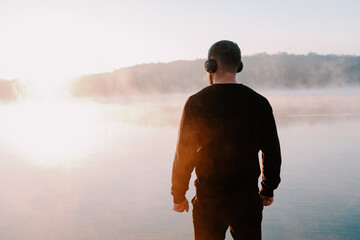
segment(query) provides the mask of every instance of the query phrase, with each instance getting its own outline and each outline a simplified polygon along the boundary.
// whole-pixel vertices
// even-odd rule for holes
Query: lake
[[[181,214],[172,211],[172,197],[170,193],[171,170],[182,107],[188,94],[121,97],[112,99],[82,100],[57,99],[25,100],[15,103],[0,104],[0,239],[13,240],[51,239],[56,240],[169,239],[193,239],[192,217],[190,212]],[[260,91],[272,104],[277,124],[283,157],[282,182],[275,192],[274,205],[264,208],[263,239],[360,239],[360,88],[343,89],[309,90],[284,90]],[[194,194],[193,177],[187,196],[190,201]],[[231,239],[229,232],[226,239]]]

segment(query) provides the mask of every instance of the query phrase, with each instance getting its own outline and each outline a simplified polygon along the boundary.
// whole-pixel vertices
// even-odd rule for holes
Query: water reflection
[[[18,152],[22,152],[24,158],[41,165],[45,165],[70,164],[93,144],[98,144],[101,140],[97,138],[102,134],[103,129],[100,115],[95,106],[65,101],[37,101],[26,101],[16,104],[1,106],[0,113],[2,117],[0,126],[1,136],[5,142]]]

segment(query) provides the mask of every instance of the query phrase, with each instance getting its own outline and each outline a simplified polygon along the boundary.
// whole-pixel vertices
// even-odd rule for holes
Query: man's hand
[[[260,195],[260,196],[262,200],[262,204],[265,206],[270,206],[273,202],[273,197],[268,197],[261,194]]]
[[[187,199],[184,200],[184,201],[178,204],[174,203],[173,208],[174,211],[180,212],[180,213],[185,211],[185,209],[187,213],[189,210],[189,203]]]

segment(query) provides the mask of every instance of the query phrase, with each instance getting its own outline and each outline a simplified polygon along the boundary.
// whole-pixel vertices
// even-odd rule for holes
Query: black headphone
[[[219,41],[215,43],[210,47],[210,48],[208,52],[208,58],[204,65],[205,68],[207,72],[212,73],[216,72],[217,68],[217,63],[215,59],[211,59],[212,50],[213,50],[216,45],[223,41]],[[241,54],[240,56],[240,62],[239,66],[237,70],[237,73],[241,72],[243,68],[243,62],[241,60]]]

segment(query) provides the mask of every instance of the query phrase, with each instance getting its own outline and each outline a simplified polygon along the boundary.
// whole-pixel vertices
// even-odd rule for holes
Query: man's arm
[[[185,195],[189,187],[189,183],[194,166],[194,155],[196,151],[196,147],[194,143],[195,135],[195,127],[192,122],[192,117],[190,111],[190,104],[188,99],[185,105],[182,116],[178,134],[178,138],[175,156],[174,159],[172,173],[172,182],[171,193],[173,197],[174,204],[179,204],[184,203],[185,199],[187,203]],[[174,205],[174,211],[176,206]]]
[[[260,194],[268,198],[267,201],[274,196],[273,192],[278,186],[281,180],[280,177],[281,157],[280,146],[276,126],[273,114],[272,109],[269,103],[267,101],[267,107],[265,111],[264,132],[261,149],[262,153],[262,176],[261,189]],[[272,203],[272,198],[270,203]]]

